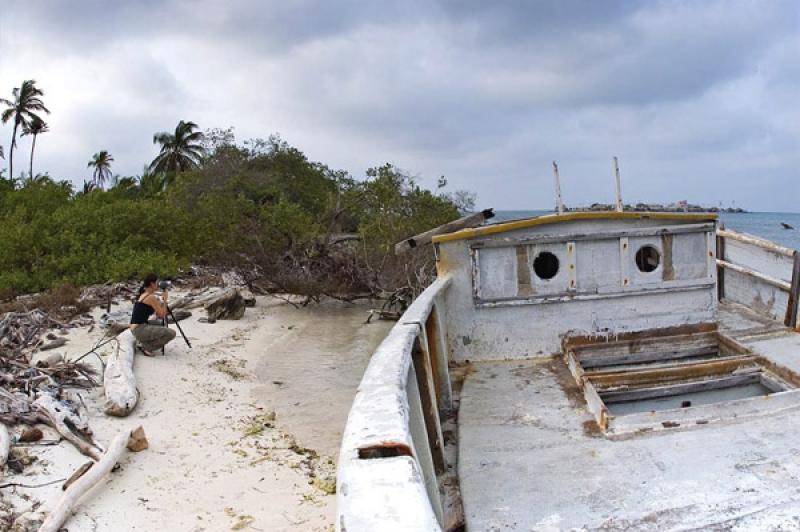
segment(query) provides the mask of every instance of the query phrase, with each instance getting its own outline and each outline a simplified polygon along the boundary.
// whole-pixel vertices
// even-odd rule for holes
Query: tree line
[[[8,154],[8,178],[0,181],[0,298],[54,287],[66,283],[81,285],[128,279],[153,271],[165,276],[175,275],[198,263],[240,268],[265,290],[303,294],[314,300],[325,295],[346,298],[380,295],[402,288],[418,289],[432,278],[432,254],[424,252],[398,260],[391,251],[397,241],[453,219],[474,207],[474,195],[463,191],[445,192],[448,180],[441,178],[436,191],[422,189],[411,175],[390,164],[374,165],[361,178],[308,159],[305,154],[276,135],[237,142],[232,128],[201,131],[196,123],[182,120],[173,131],[156,133],[152,140],[161,149],[139,176],[113,176],[111,169],[114,158],[107,150],[99,150],[88,163],[93,178],[76,191],[70,183],[32,172],[36,138],[49,130],[41,115],[49,114],[41,91],[31,79],[12,91],[12,99],[0,99],[3,123],[12,123],[12,140]],[[13,157],[18,133],[32,136],[28,179],[13,179]]]

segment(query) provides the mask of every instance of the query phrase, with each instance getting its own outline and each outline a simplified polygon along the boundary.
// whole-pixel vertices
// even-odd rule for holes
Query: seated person
[[[130,323],[130,327],[143,353],[148,356],[154,356],[154,352],[162,348],[176,336],[176,332],[168,327],[160,325],[152,325],[148,323],[148,318],[154,313],[160,318],[165,319],[167,315],[167,308],[168,294],[167,290],[163,290],[163,303],[155,293],[157,288],[157,276],[151,273],[146,276],[140,289],[134,306]]]

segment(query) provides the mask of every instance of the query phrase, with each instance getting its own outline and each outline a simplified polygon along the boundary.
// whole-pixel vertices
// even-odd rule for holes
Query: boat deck
[[[613,442],[598,432],[581,393],[561,359],[500,361],[473,363],[462,388],[459,418],[459,475],[468,531],[535,530],[661,530],[686,529],[744,530],[799,529],[800,521],[800,407],[746,419],[715,423],[684,430],[667,430]],[[737,305],[722,304],[720,310],[720,329],[774,363],[800,373],[800,335]]]

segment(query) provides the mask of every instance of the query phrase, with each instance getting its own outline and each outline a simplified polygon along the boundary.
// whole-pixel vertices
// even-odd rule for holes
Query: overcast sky
[[[612,156],[619,156],[625,201],[670,202],[682,199],[709,205],[735,205],[756,210],[800,212],[800,4],[792,1],[623,2],[577,1],[336,1],[180,0],[72,1],[3,0],[0,15],[0,96],[7,97],[25,79],[35,79],[45,93],[51,131],[38,139],[35,170],[80,183],[91,175],[85,164],[101,148],[113,153],[115,174],[136,175],[156,154],[152,133],[173,128],[180,119],[196,121],[202,128],[234,126],[238,140],[277,133],[312,158],[361,178],[368,167],[391,161],[431,186],[444,174],[451,189],[464,188],[478,192],[478,206],[502,209],[550,208],[554,203],[551,160],[558,160],[566,205],[613,201]],[[16,169],[28,168],[29,139],[20,141]],[[8,153],[12,127],[0,125],[0,142]]]

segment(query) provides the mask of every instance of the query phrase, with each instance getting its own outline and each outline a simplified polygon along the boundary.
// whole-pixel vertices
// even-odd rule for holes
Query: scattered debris
[[[241,360],[236,361],[226,358],[213,361],[209,366],[229,376],[235,380],[241,380],[247,377],[249,375],[240,368],[245,368],[245,361]]]

